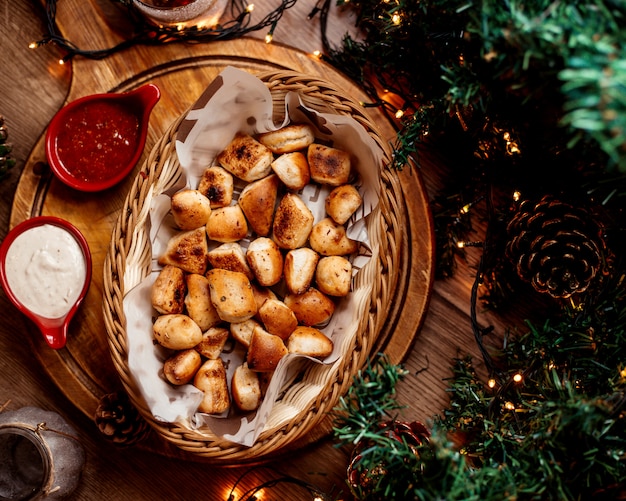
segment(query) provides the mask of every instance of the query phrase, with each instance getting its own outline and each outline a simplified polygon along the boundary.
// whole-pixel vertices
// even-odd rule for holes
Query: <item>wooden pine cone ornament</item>
[[[507,256],[513,263],[520,278],[531,283],[536,291],[546,293],[555,298],[568,298],[574,294],[586,291],[593,282],[599,278],[604,259],[605,246],[601,227],[587,211],[546,195],[538,202],[524,201],[507,226],[509,240],[506,249]]]
[[[130,401],[126,393],[119,391],[119,392],[108,394],[102,397],[94,417],[97,426],[101,433],[109,440],[118,445],[128,446],[137,443],[146,437],[151,429]]]

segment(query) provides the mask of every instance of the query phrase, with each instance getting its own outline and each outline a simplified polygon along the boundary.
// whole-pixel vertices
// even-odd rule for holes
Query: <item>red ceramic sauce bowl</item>
[[[113,187],[124,179],[134,168],[142,155],[147,135],[149,118],[152,110],[160,98],[160,89],[152,84],[147,84],[127,93],[108,93],[85,96],[69,103],[56,113],[49,125],[46,133],[45,148],[47,161],[55,176],[66,185],[83,192],[97,192]]]
[[[52,216],[36,216],[21,223],[10,231],[0,245],[0,283],[10,301],[38,327],[48,345],[54,349],[64,348],[66,342],[69,323],[86,296],[91,282],[92,268],[92,259],[88,244],[82,233],[68,221]],[[57,260],[54,256],[64,254],[77,258],[82,254],[81,266],[74,266],[78,271],[71,275],[76,277],[76,281],[64,305],[60,294],[54,294],[61,290],[69,290],[67,276],[62,267],[61,257]],[[56,285],[51,286],[53,300],[41,302],[46,293],[39,293],[47,288],[43,275],[48,270],[51,283]],[[20,254],[24,254],[23,259],[35,262],[32,270],[20,262]],[[49,238],[43,238],[41,231],[46,231]],[[65,270],[72,268],[72,264],[65,264]],[[22,251],[23,246],[28,244],[27,252]],[[49,248],[55,255],[45,254]],[[32,258],[39,252],[40,258]],[[41,306],[33,306],[38,300]]]

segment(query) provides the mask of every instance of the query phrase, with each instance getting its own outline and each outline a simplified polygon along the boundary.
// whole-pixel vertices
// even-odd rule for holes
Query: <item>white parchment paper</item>
[[[363,205],[347,224],[349,237],[361,242],[359,254],[352,259],[355,274],[363,269],[378,252],[377,245],[371,245],[365,220],[379,202],[379,170],[382,163],[382,152],[363,127],[350,117],[331,113],[320,113],[305,106],[297,93],[287,93],[286,100],[287,117],[279,123],[274,122],[272,97],[266,85],[256,77],[244,71],[228,67],[209,86],[181,122],[177,137],[176,150],[184,174],[182,182],[168,193],[156,193],[153,197],[147,224],[152,248],[152,272],[138,284],[131,284],[123,290],[130,290],[124,299],[130,371],[155,418],[162,421],[183,423],[199,431],[208,429],[211,433],[250,447],[266,427],[276,426],[287,421],[316,396],[323,384],[324,368],[337,363],[345,353],[369,304],[371,284],[361,285],[340,301],[329,324],[320,329],[334,341],[334,351],[326,360],[320,361],[290,354],[283,358],[275,371],[261,407],[255,412],[243,415],[233,410],[225,416],[210,416],[196,411],[203,394],[191,384],[175,387],[166,382],[162,375],[162,366],[169,352],[153,342],[152,323],[157,314],[151,307],[150,296],[151,287],[160,270],[157,260],[164,250],[167,242],[177,231],[169,212],[170,196],[179,189],[186,187],[195,188],[203,171],[215,163],[215,158],[239,131],[253,134],[277,129],[291,122],[310,123],[316,131],[316,139],[349,152],[357,178],[354,183],[363,198]],[[324,202],[330,188],[310,184],[299,194],[313,213],[316,222],[325,217]],[[234,344],[223,351],[222,358],[228,368],[229,381],[236,367],[245,360],[245,350]],[[235,201],[244,184],[238,184],[235,190]],[[245,240],[240,242],[245,249],[250,241]]]

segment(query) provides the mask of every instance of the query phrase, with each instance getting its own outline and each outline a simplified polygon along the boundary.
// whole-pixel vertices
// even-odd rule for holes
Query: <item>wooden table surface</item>
[[[54,381],[33,350],[25,320],[1,293],[0,298],[3,313],[0,331],[0,403],[9,411],[28,405],[56,411],[75,427],[88,455],[81,482],[71,498],[78,500],[110,499],[123,500],[154,499],[226,499],[240,475],[247,473],[241,485],[248,488],[273,476],[269,468],[316,485],[323,491],[342,499],[350,499],[345,487],[345,476],[350,450],[337,448],[331,437],[327,437],[251,472],[251,465],[217,468],[198,462],[174,459],[137,447],[119,448],[106,441],[99,433],[92,419],[76,406],[73,398]],[[34,0],[15,2],[1,0],[0,35],[3,67],[0,73],[0,115],[4,116],[17,165],[0,184],[0,238],[4,237],[12,224],[14,197],[26,164],[51,118],[67,99],[82,92],[71,84],[78,73],[95,87],[105,71],[118,71],[122,80],[127,70],[123,64],[113,69],[101,61],[89,61],[78,57],[72,64],[58,65],[59,52],[53,45],[30,51],[27,44],[40,38],[46,30],[42,4]],[[411,374],[398,387],[398,401],[407,406],[401,417],[425,422],[444,409],[447,401],[445,378],[449,377],[452,358],[467,353],[477,354],[469,319],[470,297],[474,267],[480,255],[469,248],[467,262],[461,262],[453,278],[434,281],[425,316],[417,333],[406,332],[407,339],[415,341],[403,362]],[[274,44],[294,48],[298,64],[318,64],[305,55],[321,47],[319,17],[307,21],[307,15],[315,4],[315,0],[302,0],[285,13],[274,34]],[[96,48],[109,40],[101,31],[111,26],[91,22],[90,16],[118,14],[107,0],[84,2],[60,0],[57,5],[60,24],[81,26],[86,41]],[[433,197],[445,182],[445,162],[434,152],[423,152],[420,173],[428,196]],[[333,4],[328,31],[330,39],[339,41],[346,31],[354,31],[352,14],[338,12]],[[268,492],[264,499],[306,499],[292,486],[283,486]],[[499,330],[511,320],[480,313],[480,324],[492,324]],[[260,0],[255,9],[260,13],[270,10],[275,2]],[[413,269],[405,280],[422,280]],[[151,48],[152,51],[168,51],[172,48]],[[249,35],[262,40],[263,32]],[[396,339],[402,339],[403,332],[395,332]]]

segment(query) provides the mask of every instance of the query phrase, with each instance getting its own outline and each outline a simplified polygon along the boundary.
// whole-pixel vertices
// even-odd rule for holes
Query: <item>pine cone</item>
[[[95,421],[101,433],[108,439],[118,445],[131,445],[136,443],[145,438],[150,430],[146,421],[144,420],[130,401],[126,393],[121,391],[105,395],[101,400],[95,414]]]
[[[583,293],[600,274],[605,246],[600,225],[586,211],[545,195],[538,203],[526,201],[521,204],[518,211],[507,225],[509,240],[506,249],[507,256],[515,264],[517,273],[520,278],[531,283],[538,292],[547,293],[555,298],[567,298],[576,293]]]

